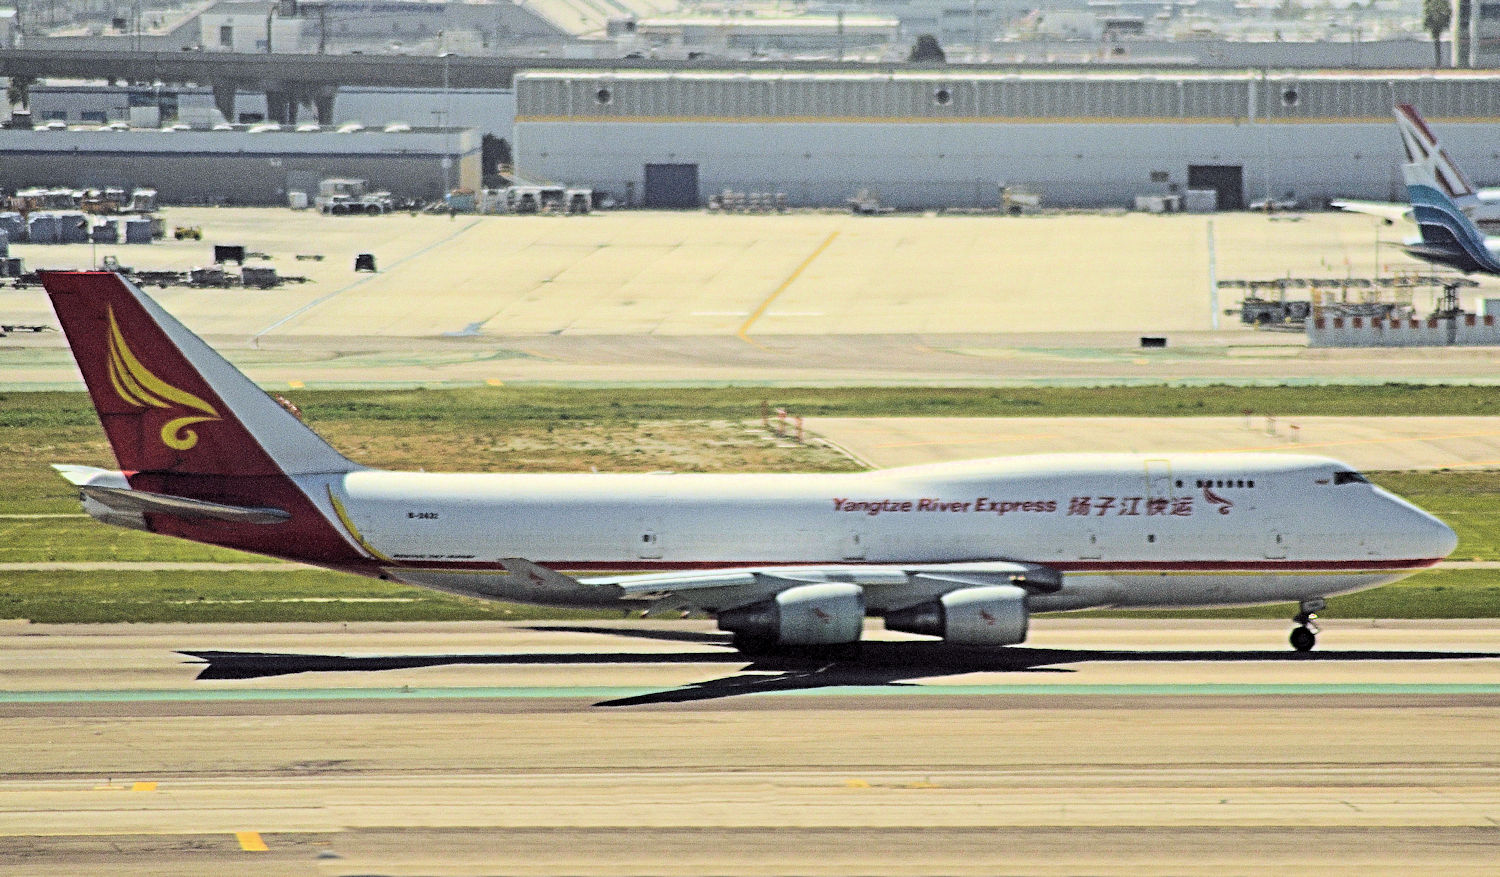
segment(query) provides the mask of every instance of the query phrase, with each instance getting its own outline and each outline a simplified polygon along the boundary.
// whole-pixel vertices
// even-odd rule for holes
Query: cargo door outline
[[[1098,528],[1090,527],[1084,532],[1078,556],[1080,560],[1095,560],[1102,559],[1103,553],[1102,539]]]
[[[868,547],[868,534],[863,528],[855,528],[845,532],[840,542],[840,555],[843,560],[862,560],[867,557]]]
[[[1267,522],[1266,535],[1264,543],[1264,556],[1268,559],[1285,559],[1287,555],[1287,540],[1286,536],[1287,530],[1284,520],[1272,519]]]
[[[1170,503],[1174,497],[1174,485],[1170,461],[1165,458],[1148,459],[1144,462],[1147,499],[1164,499]]]
[[[663,555],[663,530],[662,523],[659,517],[655,515],[650,515],[638,519],[636,526],[632,533],[634,547],[633,552],[638,559],[660,559]]]

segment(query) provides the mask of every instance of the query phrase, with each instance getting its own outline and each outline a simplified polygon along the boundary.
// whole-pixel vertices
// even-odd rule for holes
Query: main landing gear
[[[1292,619],[1298,626],[1293,629],[1290,635],[1290,642],[1293,648],[1299,652],[1308,652],[1315,646],[1317,633],[1319,629],[1315,622],[1317,617],[1316,613],[1326,608],[1326,601],[1320,598],[1315,598],[1310,600],[1302,601],[1299,607],[1299,613]]]
[[[858,641],[842,644],[810,645],[782,645],[775,639],[737,633],[732,637],[731,646],[747,658],[783,657],[793,659],[848,661],[858,659],[862,652],[862,644]]]
[[[776,641],[772,639],[739,633],[734,633],[731,642],[732,647],[747,657],[761,657],[771,654],[776,651],[777,645]]]

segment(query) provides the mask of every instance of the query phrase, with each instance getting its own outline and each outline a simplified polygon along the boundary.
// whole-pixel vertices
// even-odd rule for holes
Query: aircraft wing
[[[1393,224],[1398,221],[1413,221],[1412,207],[1408,204],[1388,202],[1377,202],[1350,200],[1337,200],[1330,202],[1330,206],[1344,211],[1370,215],[1385,220],[1387,224]]]
[[[1055,593],[1063,582],[1059,572],[1038,564],[998,561],[940,564],[835,564],[787,567],[759,566],[583,578],[576,579],[520,558],[508,558],[501,562],[511,572],[550,589],[605,589],[618,592],[620,599],[714,610],[749,604],[793,587],[810,584],[849,583],[869,589],[896,592],[916,603],[958,589],[996,585],[1014,585],[1035,593]]]

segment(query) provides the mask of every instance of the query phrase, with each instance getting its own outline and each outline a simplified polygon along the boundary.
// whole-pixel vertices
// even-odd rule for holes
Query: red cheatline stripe
[[[1033,563],[1063,572],[1101,571],[1138,572],[1210,572],[1249,571],[1271,572],[1293,571],[1370,572],[1419,569],[1434,566],[1444,558],[1423,558],[1419,559],[1353,560],[1149,561],[1089,561],[1043,562],[1020,560],[996,561],[1005,562]],[[537,560],[537,564],[553,569],[575,571],[707,571],[753,567],[868,566],[938,566],[942,561],[924,562],[823,560],[809,561],[664,561],[660,560],[598,561]],[[394,564],[383,565],[389,569],[415,569],[458,572],[500,570],[503,566],[496,562],[474,561],[470,562],[399,560]]]

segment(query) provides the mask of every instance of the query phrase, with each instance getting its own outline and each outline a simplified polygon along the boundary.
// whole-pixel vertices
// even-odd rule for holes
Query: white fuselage
[[[689,475],[438,474],[362,471],[340,476],[322,486],[343,506],[342,523],[394,578],[460,592],[527,600],[524,587],[496,573],[502,558],[524,557],[553,569],[635,571],[846,565],[905,565],[1006,560],[1042,565],[1063,573],[1063,590],[1030,598],[1033,611],[1101,606],[1192,606],[1302,600],[1386,584],[1437,562],[1455,546],[1452,530],[1429,514],[1360,478],[1337,461],[1317,457],[1263,454],[1100,455],[1016,457],[848,474]],[[874,612],[909,601],[908,594],[875,588],[866,597]]]

